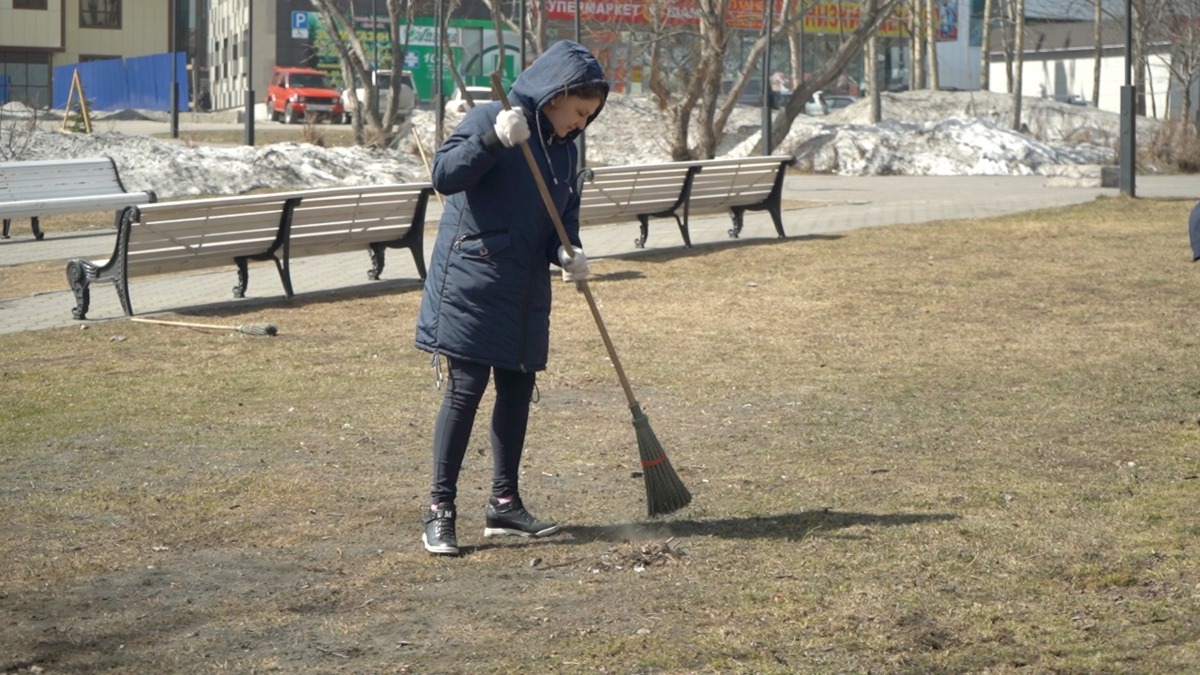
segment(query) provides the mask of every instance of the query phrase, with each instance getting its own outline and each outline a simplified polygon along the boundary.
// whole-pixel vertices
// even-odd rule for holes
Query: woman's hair
[[[587,83],[574,88],[569,89],[564,93],[567,95],[574,95],[584,99],[596,99],[604,101],[608,93],[608,86],[598,83]]]

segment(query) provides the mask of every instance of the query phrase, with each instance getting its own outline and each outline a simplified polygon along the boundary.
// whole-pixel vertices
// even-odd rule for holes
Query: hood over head
[[[539,112],[545,105],[558,96],[586,85],[599,85],[605,94],[594,113],[588,120],[589,125],[603,109],[609,86],[599,62],[585,47],[573,41],[563,40],[552,45],[525,70],[520,74],[512,86],[509,98],[513,105],[519,105],[530,113]],[[573,140],[581,130],[573,130],[565,140]]]

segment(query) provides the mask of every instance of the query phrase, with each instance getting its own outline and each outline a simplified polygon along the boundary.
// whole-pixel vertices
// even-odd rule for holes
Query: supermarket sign
[[[580,20],[591,22],[659,25],[664,24],[699,25],[700,10],[695,0],[623,1],[608,2],[588,0],[544,0],[546,17],[553,20],[573,20],[578,7]],[[862,6],[856,2],[825,2],[812,5],[804,17],[804,32],[814,34],[852,33],[861,26]],[[764,0],[731,0],[725,19],[726,28],[734,29],[761,30],[765,8]],[[897,15],[883,22],[879,33],[880,37],[897,37],[907,35],[903,16]],[[775,0],[773,11],[777,22],[782,13],[783,0]]]

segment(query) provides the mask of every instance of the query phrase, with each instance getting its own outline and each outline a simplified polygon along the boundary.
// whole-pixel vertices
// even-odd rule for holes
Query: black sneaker
[[[527,537],[544,537],[559,532],[559,527],[555,522],[540,521],[527,511],[518,497],[505,504],[496,504],[493,497],[485,509],[486,525],[484,533],[484,537],[512,535]]]
[[[450,503],[436,504],[436,508],[427,510],[424,517],[425,530],[422,536],[424,547],[430,554],[447,555],[458,555],[459,551],[456,538],[455,521],[456,514],[454,505]]]

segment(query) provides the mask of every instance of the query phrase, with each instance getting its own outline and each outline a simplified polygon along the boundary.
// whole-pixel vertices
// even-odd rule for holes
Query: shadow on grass
[[[248,309],[265,309],[276,307],[291,309],[330,304],[351,298],[370,298],[407,292],[422,293],[423,282],[415,277],[373,281],[332,289],[328,289],[294,294],[291,300],[281,295],[226,300],[147,312],[146,316],[163,313],[173,313],[209,317],[234,317],[245,314]]]
[[[683,247],[681,242],[660,248],[635,250],[601,257],[619,260],[637,260],[643,262],[655,262],[659,260],[670,260],[699,257],[713,254],[729,249],[762,246],[771,246],[787,243],[811,241],[836,241],[846,236],[839,234],[807,234],[797,236],[761,238],[733,239],[717,242],[696,243],[690,248]],[[668,236],[664,233],[660,236]]]
[[[676,520],[656,522],[629,523],[601,526],[569,526],[564,528],[573,538],[563,542],[576,544],[603,541],[619,542],[677,537],[708,536],[730,539],[777,539],[796,540],[814,536],[821,536],[840,529],[857,526],[897,527],[932,522],[944,522],[958,519],[958,515],[945,513],[912,513],[878,514],[819,510],[768,516],[740,517],[711,520]]]

